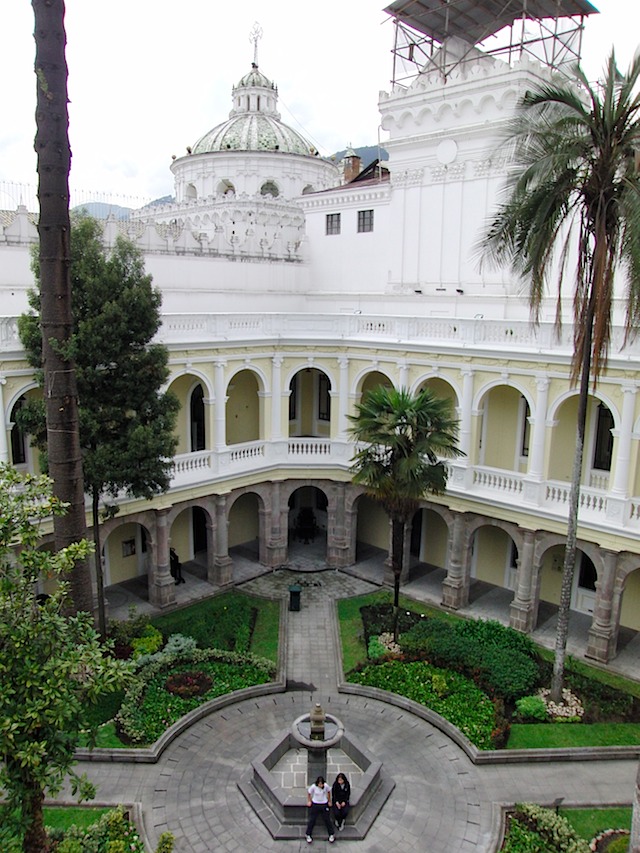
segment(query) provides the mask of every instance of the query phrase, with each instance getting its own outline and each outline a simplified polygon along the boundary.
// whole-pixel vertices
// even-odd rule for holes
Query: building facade
[[[437,61],[426,64],[411,81],[380,95],[381,125],[388,132],[389,171],[373,168],[362,178],[345,183],[340,169],[279,120],[276,86],[254,65],[232,90],[232,114],[173,163],[175,202],[137,211],[127,223],[107,219],[103,237],[109,246],[123,230],[144,250],[146,267],[164,296],[161,340],[170,351],[170,388],[181,402],[171,490],[151,501],[122,499],[119,514],[102,525],[106,585],[146,575],[149,600],[163,607],[176,599],[169,571],[169,546],[205,567],[211,584],[233,582],[233,555],[240,552],[266,567],[284,566],[301,517],[310,513],[330,566],[348,568],[373,549],[389,550],[389,523],[381,508],[351,483],[349,417],[363,394],[380,383],[417,390],[426,386],[452,401],[459,419],[462,458],[450,463],[447,493],[424,501],[407,530],[405,579],[414,563],[442,573],[442,604],[455,610],[468,604],[471,585],[480,580],[512,592],[506,620],[525,633],[535,629],[543,609],[558,603],[577,413],[577,390],[569,383],[573,338],[570,303],[561,306],[564,320],[560,334],[555,327],[556,298],[550,291],[537,327],[530,322],[525,284],[506,271],[479,266],[477,245],[502,188],[510,157],[499,136],[525,89],[555,72],[526,54],[510,62],[452,36],[446,40],[447,74]],[[615,657],[621,628],[640,631],[640,443],[639,345],[624,342],[624,281],[619,282],[608,368],[590,396],[578,532],[578,559],[571,607],[593,618],[584,653],[604,663]],[[40,393],[20,345],[15,318],[27,308],[26,291],[31,286],[30,251],[37,238],[33,215],[21,206],[0,219],[0,458],[24,470],[38,470],[37,454],[15,425],[15,413],[27,398]]]

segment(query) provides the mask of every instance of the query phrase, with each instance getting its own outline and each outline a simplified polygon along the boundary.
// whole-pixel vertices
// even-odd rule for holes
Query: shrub
[[[387,654],[387,649],[380,641],[378,637],[372,637],[369,641],[367,649],[367,655],[369,659],[373,661],[383,657]]]
[[[580,837],[568,821],[553,810],[538,805],[527,803],[515,805],[514,818],[538,835],[546,845],[542,850],[552,850],[558,853],[590,853],[589,843]]]
[[[492,734],[496,725],[494,704],[470,679],[455,673],[442,671],[422,661],[405,662],[394,661],[367,665],[358,672],[350,673],[350,681],[390,691],[406,697],[430,708],[452,723],[473,743],[480,748],[487,749],[493,747]],[[445,696],[438,695],[433,686],[433,675],[439,676],[446,681],[448,690]]]
[[[117,657],[125,658],[131,656],[132,645],[132,641],[136,638],[143,636],[145,630],[150,623],[150,619],[149,614],[137,613],[135,606],[133,604],[129,610],[129,618],[126,620],[110,620],[108,627],[108,632],[109,636],[114,642],[115,653]]]
[[[163,643],[163,637],[161,632],[149,623],[145,628],[142,635],[133,639],[131,643],[134,659],[142,655],[149,655],[158,651],[161,647]]]
[[[168,832],[163,832],[160,836],[158,845],[156,849],[156,853],[173,853],[175,839],[172,833]]]
[[[534,695],[524,697],[516,701],[516,708],[519,719],[524,722],[543,722],[547,720],[547,712],[544,700],[540,696]]]
[[[75,826],[70,827],[65,834],[65,838],[58,847],[58,853],[77,853],[78,849],[82,853],[119,853],[124,850],[128,853],[145,853],[143,844],[134,825],[125,817],[123,809],[119,807],[103,815],[97,822],[87,829],[81,829]]]
[[[539,835],[511,815],[508,825],[508,831],[502,848],[500,853],[549,853],[549,848]]]

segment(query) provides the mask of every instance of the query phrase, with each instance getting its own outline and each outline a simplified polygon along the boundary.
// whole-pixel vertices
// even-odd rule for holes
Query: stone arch
[[[524,531],[514,523],[494,518],[470,514],[467,519],[466,534],[470,559],[469,568],[472,581],[481,581],[503,589],[511,589],[515,588],[516,568],[513,559],[513,546],[521,553],[524,543]]]
[[[260,196],[266,196],[276,198],[280,196],[280,190],[276,182],[271,179],[267,179],[269,180],[264,181],[260,188]]]
[[[226,433],[226,444],[230,445],[260,440],[264,437],[264,412],[263,399],[264,379],[262,374],[251,366],[246,365],[234,371],[228,379],[226,394],[227,398],[225,411]]]
[[[454,408],[460,407],[460,391],[455,382],[437,373],[430,373],[423,376],[414,382],[410,390],[412,394],[416,394],[424,388],[429,387],[438,397],[442,397],[450,400]]]
[[[331,423],[335,416],[335,408],[332,404],[333,389],[337,386],[332,370],[319,365],[314,361],[310,361],[296,369],[288,371],[286,380],[289,393],[288,431],[289,437],[304,437],[329,438],[331,434]]]
[[[361,398],[363,393],[376,385],[385,385],[391,388],[396,387],[394,382],[388,373],[380,369],[378,365],[369,365],[358,372],[354,380],[353,388],[357,399]]]
[[[526,472],[526,460],[529,450],[529,418],[535,410],[529,390],[520,383],[499,379],[486,383],[476,394],[473,409],[478,417],[476,438],[471,452],[477,456],[479,464],[490,468]]]
[[[536,580],[537,592],[536,598],[554,606],[558,604],[560,599],[560,588],[566,543],[566,536],[540,531],[538,535],[534,553],[534,563],[537,568],[538,576]],[[600,548],[596,544],[583,540],[578,540],[576,544],[577,556],[571,600],[571,609],[583,612],[593,612],[580,602],[579,584],[582,555],[586,556],[593,565],[596,573],[596,579],[602,578],[604,571],[604,559]],[[595,601],[595,589],[593,595],[586,598]]]
[[[149,519],[149,513],[142,512],[136,514],[109,519],[101,525],[100,534],[105,588],[144,576],[149,580],[157,563],[157,540],[155,523]]]
[[[204,447],[199,449],[204,449],[211,446],[211,437],[207,428],[207,413],[204,400],[212,398],[212,388],[210,380],[201,370],[186,369],[171,376],[167,389],[174,393],[180,403],[176,427],[179,442],[176,450],[176,454],[188,453],[193,452],[192,415],[190,403],[192,393],[199,383],[202,387],[203,395]]]

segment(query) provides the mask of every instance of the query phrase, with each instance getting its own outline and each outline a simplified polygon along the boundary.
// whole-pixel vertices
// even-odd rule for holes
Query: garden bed
[[[602,677],[590,678],[586,666],[567,659],[565,681],[568,691],[565,706],[556,709],[542,691],[551,680],[551,662],[528,637],[498,623],[442,615],[417,603],[412,607],[405,601],[398,620],[398,647],[391,640],[394,627],[393,606],[380,594],[363,598],[360,608],[356,599],[338,605],[342,629],[360,640],[344,643],[351,667],[346,676],[348,681],[391,691],[428,707],[453,724],[479,749],[514,748],[544,748],[580,746],[623,746],[640,744],[640,701],[635,684],[628,692],[603,682]],[[469,700],[471,687],[478,692],[479,699]]]

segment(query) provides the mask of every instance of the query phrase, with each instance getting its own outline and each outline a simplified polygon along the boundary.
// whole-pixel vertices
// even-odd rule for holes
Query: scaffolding
[[[583,29],[586,17],[599,11],[587,0],[396,0],[384,10],[394,19],[393,74],[392,85],[407,88],[418,74],[437,70],[444,80],[458,67],[478,51],[501,59],[511,65],[526,55],[567,76],[571,76],[571,70],[581,59]]]

